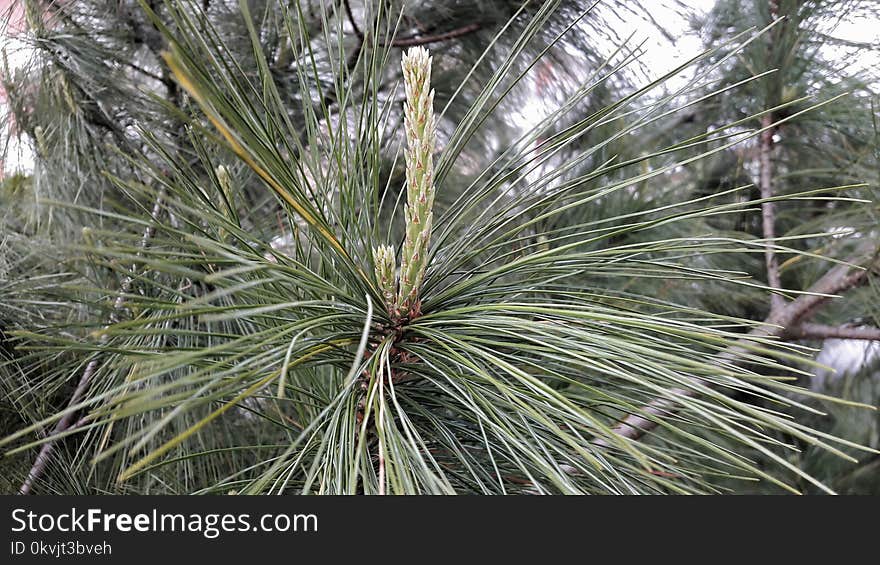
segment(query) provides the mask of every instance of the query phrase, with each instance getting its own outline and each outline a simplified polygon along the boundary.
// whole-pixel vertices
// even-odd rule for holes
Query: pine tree
[[[34,175],[5,180],[0,282],[5,440],[9,491],[73,493],[700,493],[747,489],[743,476],[792,491],[832,490],[812,467],[792,461],[793,446],[807,446],[818,458],[862,455],[866,439],[830,434],[809,413],[819,403],[841,408],[853,404],[789,382],[813,370],[809,337],[877,332],[875,317],[857,328],[840,325],[847,313],[876,303],[876,182],[878,140],[868,81],[860,81],[858,94],[836,97],[858,78],[816,66],[802,39],[824,40],[807,22],[823,21],[822,3],[767,3],[754,30],[746,26],[738,3],[719,3],[707,49],[687,65],[697,70],[683,88],[636,74],[638,48],[607,49],[611,17],[632,3],[528,2],[217,2],[23,2],[35,56],[28,67],[2,75],[16,129],[35,149]],[[532,128],[515,118],[537,91],[554,108]]]
[[[720,1],[699,25],[706,42],[713,43],[750,28],[772,26],[763,40],[744,50],[738,62],[717,75],[721,85],[733,85],[756,73],[767,73],[744,88],[731,89],[716,100],[699,106],[685,127],[697,133],[714,121],[738,121],[760,111],[761,136],[689,171],[692,181],[709,193],[741,183],[753,184],[751,198],[788,196],[810,187],[827,189],[811,205],[790,198],[763,204],[761,213],[725,219],[718,227],[732,227],[759,239],[775,237],[798,252],[845,260],[868,268],[835,289],[840,296],[788,322],[784,338],[823,350],[815,359],[822,364],[835,357],[836,376],[823,378],[827,368],[796,364],[809,374],[797,376],[802,384],[814,391],[872,406],[879,405],[876,348],[880,338],[876,283],[869,269],[876,268],[878,161],[878,76],[867,62],[880,53],[878,46],[850,40],[840,28],[849,21],[870,21],[880,19],[880,11],[874,2],[792,1],[757,1],[749,2]],[[862,460],[857,466],[795,441],[802,452],[792,461],[838,492],[880,492],[880,482],[861,480],[858,486],[851,480],[876,466],[876,458],[845,449],[848,455]],[[762,262],[754,261],[748,271],[774,288],[807,291],[828,272],[828,264],[770,248]],[[800,419],[823,430],[878,449],[878,421],[872,412],[802,396],[796,398],[829,417],[808,416]],[[787,293],[774,293],[775,302],[758,294],[727,297],[726,311],[734,315],[772,319],[792,305]],[[777,440],[788,442],[794,439],[782,433]],[[801,482],[803,490],[816,490]]]

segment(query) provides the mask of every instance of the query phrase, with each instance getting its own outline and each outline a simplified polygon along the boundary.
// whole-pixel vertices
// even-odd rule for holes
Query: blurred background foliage
[[[777,350],[793,357],[753,357],[730,378],[787,377],[804,389],[782,388],[777,399],[738,382],[675,414],[634,448],[580,469],[571,454],[593,453],[588,438],[559,431],[572,416],[540,391],[530,413],[514,391],[458,390],[432,372],[456,374],[482,357],[430,349],[428,335],[492,340],[492,350],[518,367],[542,366],[556,375],[543,383],[608,426],[678,383],[678,370],[711,379],[708,367],[680,368],[714,354],[770,316],[759,187],[762,117],[772,116],[772,164],[782,288],[805,291],[836,261],[880,244],[877,226],[880,150],[877,72],[880,44],[855,42],[835,31],[851,20],[880,22],[880,10],[873,1],[719,0],[705,13],[669,1],[678,29],[655,20],[655,2],[395,1],[241,1],[19,0],[8,7],[8,28],[28,48],[27,62],[2,68],[6,152],[28,148],[34,164],[24,172],[6,171],[0,187],[0,431],[12,453],[0,461],[0,489],[14,493],[24,482],[43,444],[53,450],[33,489],[41,493],[164,493],[244,491],[375,492],[376,442],[399,467],[392,492],[782,492],[766,473],[802,492],[822,492],[805,474],[839,493],[880,493],[877,452],[841,447],[857,464],[768,418],[790,421],[880,450],[880,365],[876,340],[788,339]],[[367,440],[357,434],[370,393],[338,400],[361,333],[369,285],[355,276],[374,242],[402,240],[402,95],[398,65],[403,48],[423,43],[431,49],[439,141],[435,253],[425,288],[426,321],[408,350],[428,367],[398,360],[423,381],[400,387],[402,408]],[[492,326],[494,311],[445,322],[442,314],[532,294],[535,301],[652,318],[649,326],[611,321],[589,326],[539,313],[522,326]],[[880,328],[876,272],[810,314],[828,327]],[[341,260],[204,118],[213,110],[231,126],[241,144],[338,238],[353,261]],[[636,19],[673,44],[688,30],[706,49],[680,70],[620,32],[619,22]],[[68,405],[90,363],[95,363],[82,418],[57,442],[44,439]],[[581,242],[573,253],[468,287],[464,282],[532,253],[548,253],[570,242]],[[617,363],[633,380],[620,384],[607,375],[574,376],[583,370],[553,348],[571,345],[593,362]],[[707,334],[685,339],[653,318],[704,325]],[[286,377],[286,400],[261,378],[309,357]],[[271,308],[287,301],[315,323],[297,327],[297,315]],[[341,346],[324,351],[315,330],[325,328]],[[568,330],[534,330],[533,320],[572,325]],[[710,417],[727,413],[743,427],[726,429]],[[205,102],[180,82],[194,76]],[[169,51],[183,70],[174,76],[165,59]],[[482,375],[504,370],[497,358]],[[683,218],[665,222],[668,205]],[[363,361],[373,380],[382,370]],[[511,331],[539,340],[517,342]]]

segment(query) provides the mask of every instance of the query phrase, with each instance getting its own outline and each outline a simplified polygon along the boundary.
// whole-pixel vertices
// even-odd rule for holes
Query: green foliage
[[[620,6],[582,7],[580,2],[488,2],[458,11],[441,2],[402,8],[390,2],[145,3],[141,7],[91,0],[32,10],[35,60],[14,78],[29,111],[17,120],[29,135],[42,131],[33,184],[42,196],[36,205],[53,218],[24,240],[24,226],[4,223],[4,242],[15,242],[16,267],[0,276],[1,301],[23,311],[1,318],[10,345],[0,383],[17,420],[2,445],[14,457],[54,444],[54,455],[37,486],[41,492],[156,493],[700,493],[739,489],[747,478],[793,490],[826,489],[813,470],[792,461],[793,441],[819,454],[847,458],[862,444],[827,433],[805,418],[816,402],[841,402],[788,381],[811,370],[808,347],[769,338],[739,339],[761,323],[767,289],[757,274],[764,245],[746,226],[760,200],[725,166],[724,184],[710,184],[701,172],[728,160],[761,133],[757,121],[766,107],[785,106],[785,124],[831,114],[837,90],[823,91],[818,99],[770,100],[732,116],[721,110],[735,93],[752,100],[766,78],[764,65],[741,75],[737,63],[778,29],[761,25],[721,40],[686,65],[700,70],[683,88],[667,92],[663,84],[681,68],[649,82],[628,71],[639,53],[626,47],[603,52],[604,14]],[[830,227],[871,215],[859,168],[844,175],[828,172],[791,183],[775,199],[822,216],[812,230],[787,227],[777,246],[805,274],[827,268],[829,256],[815,248]],[[400,62],[404,45],[444,32],[450,37],[431,43],[437,146],[418,140],[424,163],[434,162],[433,182],[414,174],[412,148],[407,153]],[[431,244],[418,257],[418,307],[391,300],[397,249],[403,247],[401,268],[407,269],[407,192],[406,175],[434,199]],[[557,106],[531,128],[520,128],[509,116],[530,99],[536,68],[557,72]],[[614,426],[628,414],[642,414],[660,424],[652,436],[639,442],[619,435]],[[658,398],[676,403],[677,412],[653,416],[643,408]],[[76,413],[75,424],[58,438],[44,436],[66,415]],[[95,367],[82,398],[67,404],[90,363]],[[736,345],[743,349],[736,362],[723,357]]]

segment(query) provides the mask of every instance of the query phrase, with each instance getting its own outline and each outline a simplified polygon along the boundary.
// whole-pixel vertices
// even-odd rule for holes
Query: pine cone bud
[[[373,255],[375,266],[375,273],[377,284],[390,313],[395,316],[396,310],[396,264],[393,246],[381,245],[373,250]]]
[[[403,248],[399,292],[397,301],[400,311],[409,314],[417,302],[419,289],[425,274],[433,218],[432,213],[435,191],[433,175],[433,156],[435,145],[435,120],[433,110],[433,92],[430,88],[431,58],[423,47],[413,47],[404,55],[402,64],[406,97],[405,108],[405,128],[407,147],[405,152],[407,201],[404,213],[406,224],[406,234]]]
[[[228,169],[225,165],[218,165],[215,171],[220,186],[226,199],[231,205],[233,201],[232,179]]]
[[[215,170],[216,176],[224,197],[225,201],[221,206],[224,216],[231,221],[237,223],[237,219],[233,211],[235,206],[234,202],[233,181],[228,169],[225,165],[218,165]],[[225,240],[228,235],[226,229],[220,228],[219,233],[221,240]]]

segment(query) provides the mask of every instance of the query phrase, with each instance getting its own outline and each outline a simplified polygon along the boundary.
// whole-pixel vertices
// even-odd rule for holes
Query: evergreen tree
[[[814,340],[829,337],[877,340],[876,314],[878,137],[871,82],[823,60],[829,11],[840,16],[862,8],[851,2],[721,2],[706,22],[708,50],[685,65],[695,71],[683,87],[666,87],[679,68],[654,81],[637,72],[639,48],[615,38],[608,20],[624,11],[645,15],[629,3],[534,2],[178,1],[20,1],[35,56],[27,67],[2,73],[16,132],[35,149],[34,174],[4,180],[0,289],[5,490],[65,493],[701,493],[751,489],[743,477],[797,492],[849,488],[824,470],[796,458],[797,448],[817,459],[840,458],[839,473],[859,472],[845,459],[865,456],[873,440],[811,418],[818,405],[863,419],[877,399],[791,383],[814,372]],[[518,119],[537,94],[551,110],[533,126]]]
[[[825,191],[826,198],[809,204],[793,199],[783,199],[755,214],[726,218],[727,225],[757,238],[775,236],[800,252],[850,261],[870,268],[877,250],[878,144],[877,97],[878,77],[870,62],[880,54],[880,44],[854,42],[839,28],[846,23],[880,21],[880,10],[874,2],[792,1],[760,1],[750,2],[719,1],[703,21],[695,21],[708,45],[753,26],[760,28],[777,21],[764,40],[743,51],[737,63],[719,72],[721,84],[734,85],[757,72],[768,72],[765,77],[742,88],[731,89],[713,101],[701,105],[687,124],[695,133],[717,121],[739,121],[760,110],[763,136],[689,170],[691,180],[708,193],[745,182],[754,185],[750,198],[791,195],[808,187],[846,186],[845,191]],[[832,368],[797,365],[812,374],[800,377],[801,384],[817,392],[873,406],[880,405],[876,372],[880,320],[876,282],[868,271],[835,291],[842,296],[805,313],[782,337],[822,350],[815,360]],[[877,460],[846,449],[848,455],[862,459],[859,466],[837,459],[783,435],[778,439],[796,444],[801,451],[790,459],[838,492],[880,492],[880,482],[868,480]],[[825,416],[809,416],[800,420],[875,449],[879,448],[880,423],[875,412],[855,409],[837,403],[798,397]],[[765,254],[764,261],[754,261],[748,269],[755,278],[764,278],[772,287],[807,290],[827,272],[827,265],[796,255]],[[725,311],[738,316],[773,318],[773,306],[782,311],[788,303],[781,299],[775,304],[756,294],[726,301]],[[812,101],[828,102],[806,110]],[[850,198],[849,202],[833,199],[834,195]]]

